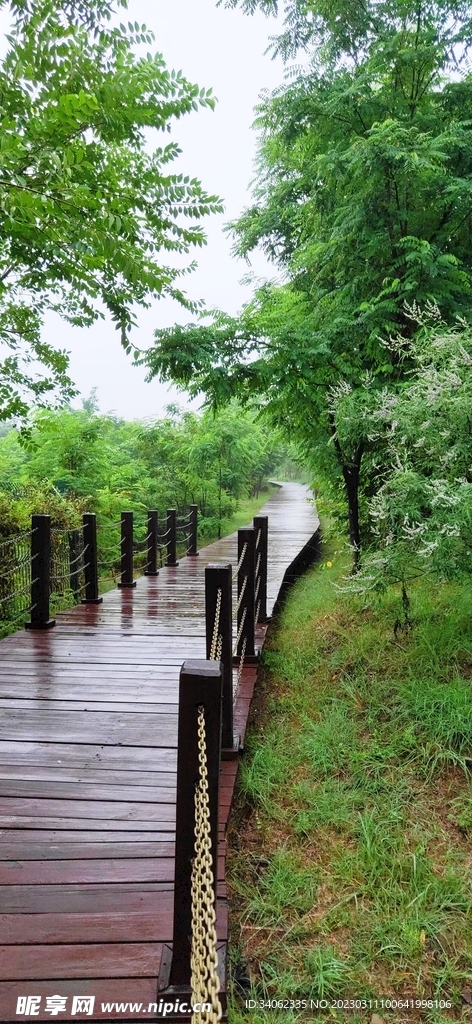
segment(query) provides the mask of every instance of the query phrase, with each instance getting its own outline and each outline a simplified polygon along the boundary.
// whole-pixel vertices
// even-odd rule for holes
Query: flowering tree
[[[353,403],[349,388],[337,388],[331,395],[332,411],[341,434],[366,432],[382,467],[378,477],[378,489],[368,502],[375,543],[364,559],[362,571],[350,585],[363,590],[382,587],[392,582],[404,583],[418,575],[433,574],[437,579],[472,573],[472,327],[463,321],[452,328],[443,322],[438,309],[430,306],[425,313],[413,308],[411,314],[418,327],[414,343],[400,338],[389,345],[399,360],[407,360],[410,367],[403,388],[374,390],[366,378],[364,403]]]

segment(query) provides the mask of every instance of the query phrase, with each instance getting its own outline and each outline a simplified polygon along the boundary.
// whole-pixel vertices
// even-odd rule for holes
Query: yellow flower
[[[326,563],[326,567],[329,568],[333,567],[332,566],[332,562],[331,561],[327,561]]]

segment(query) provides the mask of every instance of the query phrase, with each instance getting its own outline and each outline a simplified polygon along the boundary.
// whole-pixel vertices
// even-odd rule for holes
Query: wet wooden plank
[[[140,858],[136,855],[133,859],[127,858],[104,859],[102,854],[102,859],[53,860],[20,860],[0,862],[0,885],[48,885],[106,883],[121,882],[149,882],[174,881],[174,859],[167,857]]]
[[[177,759],[176,747],[154,746],[149,744],[133,748],[132,759],[126,749],[126,744],[117,745],[109,744],[91,744],[87,735],[79,738],[78,743],[60,742],[58,737],[51,741],[23,740],[0,740],[0,764],[17,765],[54,765],[102,768],[123,768],[139,770],[176,769]]]
[[[39,1013],[32,1019],[37,1020],[63,1019],[68,1020],[110,1020],[110,1009],[101,1010],[102,1004],[127,1004],[131,1002],[143,1009],[133,1011],[133,1019],[148,1020],[151,1012],[147,1007],[157,1007],[156,983],[157,977],[151,978],[98,979],[90,978],[59,979],[48,981],[33,981],[0,982],[0,1003],[5,1021],[21,1020],[16,1015],[17,1000],[21,996],[35,995],[40,997],[41,1003],[36,1005]],[[95,1003],[92,1017],[83,1015],[71,1017],[72,999],[77,995],[93,997]],[[58,992],[67,997],[66,1012],[55,1018],[51,1018],[51,1014],[46,1012],[46,997]],[[126,1020],[122,1013],[122,1019]]]
[[[173,823],[169,820],[129,820],[113,818],[109,820],[98,817],[82,818],[78,816],[74,817],[52,817],[37,815],[29,816],[16,813],[9,815],[0,815],[0,829],[36,829],[59,830],[63,829],[80,833],[84,831],[110,831],[114,832],[118,830],[136,832],[168,832]]]
[[[12,795],[8,786],[22,782],[30,782],[78,783],[94,787],[95,793],[97,786],[108,787],[140,787],[144,789],[176,789],[176,772],[164,771],[137,771],[115,770],[101,766],[97,768],[65,767],[61,764],[49,766],[33,765],[6,765],[0,763],[0,770],[1,790],[6,795]]]
[[[66,884],[0,886],[0,905],[2,913],[22,915],[53,912],[68,915],[77,913],[134,912],[145,910],[158,914],[163,893],[169,893],[172,900],[173,884],[169,881],[148,883],[126,883],[83,885]]]
[[[102,605],[80,606],[58,615],[55,629],[47,633],[17,633],[0,643],[0,886],[2,957],[4,982],[0,982],[0,1019],[15,1019],[16,995],[64,993],[71,996],[79,993],[128,1002],[141,994],[145,1003],[154,1001],[161,942],[171,940],[172,921],[178,677],[183,659],[205,656],[204,569],[209,562],[237,562],[237,539],[235,534],[203,549],[198,559],[182,559],[179,568],[163,568],[158,578],[140,579],[134,590],[108,592]],[[284,573],[317,526],[299,485],[288,485],[269,500],[269,609],[276,599]],[[233,796],[238,762],[223,762],[221,777],[217,913],[219,938],[227,938],[224,832]],[[245,665],[235,703],[235,725],[243,737],[256,676],[256,667]],[[256,628],[257,643],[263,645],[266,626]],[[41,1008],[39,1019],[51,1019]],[[92,1019],[102,1019],[97,1006]]]
[[[173,858],[176,844],[172,841],[152,842],[146,841],[147,833],[143,841],[139,842],[134,839],[130,841],[118,841],[114,840],[107,842],[104,836],[98,841],[91,841],[77,842],[77,836],[74,832],[74,841],[62,841],[61,834],[56,834],[55,841],[45,840],[41,841],[36,839],[29,842],[18,840],[11,843],[8,838],[0,843],[0,856],[2,861],[39,861],[46,860],[51,861],[60,860],[118,858],[135,859],[148,858]]]
[[[83,844],[93,844],[106,845],[108,851],[110,844],[119,843],[132,844],[163,843],[173,843],[175,839],[175,832],[169,830],[164,832],[154,830],[144,831],[135,831],[133,823],[108,823],[111,827],[106,830],[102,830],[99,823],[95,822],[96,828],[89,830],[85,828],[77,834],[77,830],[43,828],[35,818],[36,826],[29,829],[21,828],[8,828],[0,831],[1,844],[18,843],[25,848],[25,859],[31,845],[39,843],[45,843],[66,845],[78,843],[81,848]]]
[[[36,797],[40,799],[50,798],[55,799],[94,801],[121,801],[145,803],[174,803],[176,794],[175,784],[171,787],[159,787],[158,791],[153,786],[143,787],[135,786],[131,784],[118,786],[82,783],[21,780],[15,782],[3,780],[1,784],[2,794],[6,797]]]
[[[161,882],[115,883],[108,884],[98,883],[88,886],[84,884],[28,885],[0,886],[0,906],[4,914],[22,915],[48,913],[52,911],[66,915],[72,915],[76,913],[137,912],[144,910],[159,914],[163,899],[167,906],[165,892],[173,901],[173,884],[170,880]],[[226,898],[226,891],[223,883],[218,882],[218,898]]]
[[[159,892],[159,905],[151,910],[147,909],[100,913],[76,913],[0,914],[0,924],[3,945],[63,943],[149,941],[170,942],[172,935],[173,891]],[[217,916],[217,938],[225,938],[227,933],[228,907],[224,902],[219,902]]]
[[[161,945],[157,943],[137,943],[130,942],[122,944],[112,943],[98,943],[66,945],[56,944],[35,946],[29,945],[14,945],[0,946],[0,980],[34,980],[81,978],[102,978],[125,977],[129,978],[156,977],[159,969],[161,954]]]
[[[173,822],[175,815],[175,810],[173,804],[160,803],[140,803],[133,801],[74,800],[29,798],[14,798],[2,797],[0,801],[0,816],[4,816],[16,814],[28,817],[48,817],[84,819],[97,819],[102,822],[110,819],[116,821],[133,821],[140,820],[150,822]]]
[[[156,746],[160,745],[164,747],[175,746],[177,741],[177,714],[156,714],[148,715],[145,724],[139,720],[140,716],[115,712],[88,712],[77,711],[73,713],[57,711],[56,712],[20,710],[11,712],[8,716],[0,717],[0,739],[45,741],[54,740],[60,735],[62,743],[77,743],[86,738],[89,743],[100,744],[132,746],[149,746],[153,738],[156,742]]]

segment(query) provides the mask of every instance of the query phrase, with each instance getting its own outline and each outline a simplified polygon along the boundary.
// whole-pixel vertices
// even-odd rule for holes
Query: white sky
[[[249,270],[246,263],[230,256],[231,241],[223,232],[224,224],[235,218],[250,201],[249,184],[254,173],[256,134],[251,128],[254,108],[263,89],[272,90],[282,82],[284,71],[281,63],[264,54],[269,36],[276,31],[277,22],[260,14],[248,18],[239,11],[216,8],[216,0],[129,0],[128,11],[120,11],[118,20],[145,23],[155,34],[154,51],[162,52],[169,68],[181,69],[186,77],[201,87],[212,88],[218,100],[216,111],[201,110],[176,122],[170,137],[177,141],[183,152],[177,168],[199,178],[207,191],[220,195],[225,203],[225,214],[209,217],[205,223],[209,243],[203,250],[196,248],[194,255],[199,264],[198,270],[186,279],[186,290],[194,299],[202,298],[209,307],[217,306],[230,313],[236,312],[253,291],[239,282]],[[96,385],[101,412],[113,411],[129,419],[160,415],[171,400],[185,405],[185,396],[156,381],[145,383],[143,370],[133,367],[121,348],[118,335],[112,324],[102,321],[87,330],[71,327],[53,315],[49,315],[45,331],[46,339],[70,352],[70,374],[85,398]],[[176,303],[164,299],[139,315],[140,329],[133,334],[138,346],[149,347],[154,328],[188,322],[190,315]],[[261,256],[256,256],[251,267],[257,277],[274,276],[274,271]],[[0,23],[2,31],[6,29],[6,12],[2,12]],[[161,141],[156,132],[155,145]]]

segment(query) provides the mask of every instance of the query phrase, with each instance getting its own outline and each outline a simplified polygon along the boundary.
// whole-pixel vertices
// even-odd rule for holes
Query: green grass
[[[470,845],[472,830],[472,588],[459,583],[436,586],[419,581],[411,588],[412,631],[395,636],[392,628],[402,606],[399,590],[366,600],[337,590],[348,570],[347,556],[333,542],[324,550],[324,560],[294,587],[278,620],[271,628],[256,696],[256,712],[240,774],[238,810],[230,840],[229,876],[232,895],[232,959],[247,964],[254,998],[406,998],[451,1001],[451,1007],[380,1011],[383,1020],[423,1020],[435,1024],[453,1020],[472,1020],[472,1011],[460,994],[472,986],[472,901]],[[235,1024],[243,1019],[259,1024],[261,1010],[244,1009],[235,995],[231,1020]],[[316,1020],[370,1020],[372,1015],[329,1011],[318,1013]],[[309,1010],[270,1011],[271,1019],[282,1023],[311,1017]]]
[[[239,499],[237,509],[233,516],[221,519],[221,537],[227,536],[241,528],[251,525],[253,519],[277,489],[275,486],[269,484],[267,490],[260,492],[259,496],[253,498]],[[207,534],[201,537],[201,543],[206,545],[218,539],[217,533]]]

